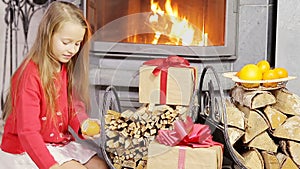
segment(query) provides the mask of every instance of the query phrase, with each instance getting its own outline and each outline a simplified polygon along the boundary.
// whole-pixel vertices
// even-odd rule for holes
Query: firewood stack
[[[245,166],[250,169],[280,169],[298,169],[300,165],[300,97],[292,93],[284,88],[272,90],[246,90],[240,86],[236,86],[231,91],[230,96],[231,100],[226,100],[226,107],[228,126],[228,133],[230,140],[230,142],[236,151],[236,155]]]
[[[145,104],[135,111],[127,110],[121,113],[112,110],[108,110],[105,116],[105,130],[107,138],[106,143],[106,151],[116,169],[126,168],[133,169],[141,169],[146,168],[148,148],[149,143],[154,140],[157,133],[159,129],[173,129],[173,122],[179,118],[184,119],[186,115],[188,108],[183,106],[171,106],[165,105]]]

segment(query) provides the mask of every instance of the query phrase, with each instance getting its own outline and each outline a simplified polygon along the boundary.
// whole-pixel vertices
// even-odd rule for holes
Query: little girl
[[[6,101],[3,112],[3,117],[6,121],[5,124],[0,153],[0,160],[1,166],[7,169],[32,169],[47,169],[66,168],[70,169],[91,168],[96,169],[107,168],[105,161],[98,157],[97,153],[76,142],[74,138],[68,130],[69,125],[80,138],[87,138],[82,133],[80,127],[85,120],[89,119],[86,113],[89,111],[90,102],[89,98],[88,51],[88,41],[91,36],[89,26],[80,9],[71,3],[54,1],[50,4],[40,23],[35,41],[27,56],[20,66],[14,74],[11,80],[11,86]]]

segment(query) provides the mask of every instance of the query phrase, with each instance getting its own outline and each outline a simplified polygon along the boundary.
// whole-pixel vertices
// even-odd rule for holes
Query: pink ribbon
[[[174,124],[174,129],[172,130],[159,130],[156,139],[159,143],[164,144],[168,146],[180,146],[179,148],[178,165],[178,169],[185,169],[185,160],[186,156],[185,154],[186,150],[186,146],[188,146],[194,148],[205,148],[213,146],[221,146],[222,150],[223,148],[223,144],[213,141],[210,129],[208,125],[196,124],[193,123],[192,118],[188,116],[186,121],[184,122],[180,120],[175,121]]]
[[[186,123],[180,120],[175,121],[174,124],[174,129],[172,130],[159,130],[156,139],[159,143],[164,144],[170,146],[189,146],[195,148],[201,148],[215,146],[221,146],[223,149],[223,144],[213,141],[210,129],[208,125],[198,124],[194,124],[191,117],[187,117]]]
[[[180,147],[179,150],[178,165],[178,169],[185,169],[185,164],[186,152],[185,154],[186,150],[186,147]]]
[[[168,68],[171,67],[190,67],[190,63],[185,59],[181,57],[173,55],[166,58],[162,58],[150,60],[143,63],[143,65],[156,66],[156,67],[152,72],[152,73],[154,76],[158,76],[161,71],[160,84],[160,103],[162,104],[166,104],[166,98],[167,84]],[[196,76],[196,72],[194,72],[194,76]]]

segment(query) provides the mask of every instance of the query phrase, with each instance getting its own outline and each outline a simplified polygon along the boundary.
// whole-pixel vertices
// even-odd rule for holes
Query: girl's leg
[[[85,164],[83,165],[88,169],[108,169],[108,166],[105,161],[96,155],[94,156]]]
[[[68,161],[62,164],[60,167],[66,169],[74,169],[72,168],[77,169],[87,169],[85,166],[78,162],[73,160],[69,161]]]

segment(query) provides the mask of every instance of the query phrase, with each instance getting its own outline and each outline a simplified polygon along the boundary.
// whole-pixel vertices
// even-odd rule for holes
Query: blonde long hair
[[[30,60],[36,63],[40,76],[42,85],[47,103],[47,107],[48,111],[47,115],[49,119],[55,120],[55,110],[58,106],[56,105],[57,91],[54,82],[55,72],[60,64],[57,60],[54,59],[52,51],[52,35],[61,27],[63,23],[70,21],[82,25],[86,30],[85,34],[78,53],[66,64],[68,75],[68,101],[69,105],[72,105],[72,101],[75,94],[84,104],[88,112],[90,106],[89,89],[89,41],[91,36],[90,27],[84,16],[79,8],[71,3],[54,1],[50,4],[40,22],[36,38],[26,57],[21,65],[18,69],[21,69],[21,75],[22,77],[22,72]],[[12,93],[12,87],[10,87],[5,101],[3,112],[3,119],[7,119],[8,115],[13,111],[12,94],[17,95],[16,92]],[[68,112],[74,113],[72,110]]]

